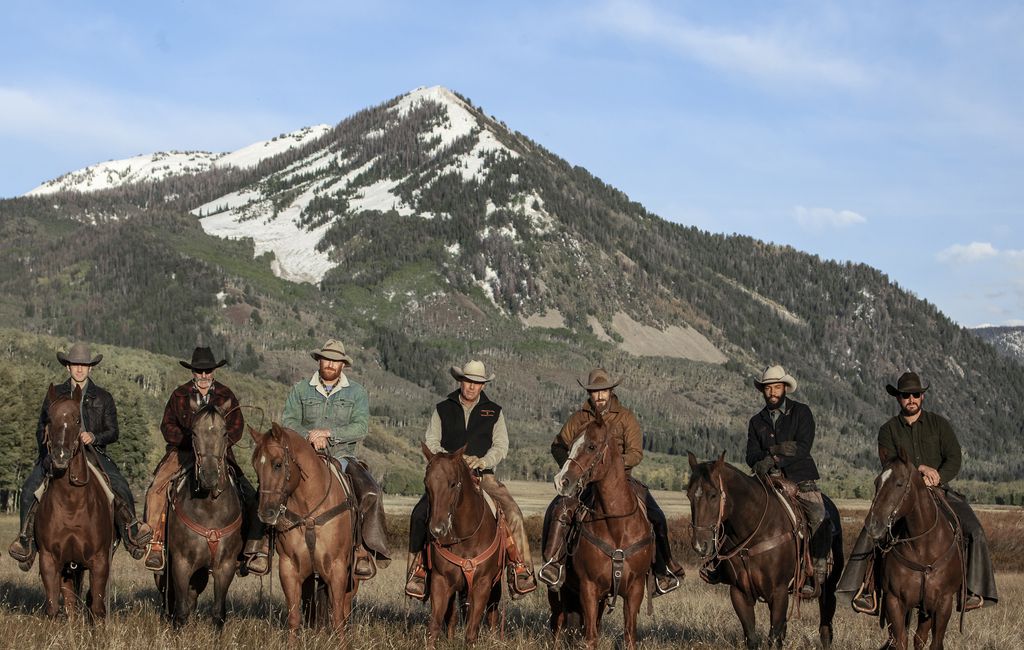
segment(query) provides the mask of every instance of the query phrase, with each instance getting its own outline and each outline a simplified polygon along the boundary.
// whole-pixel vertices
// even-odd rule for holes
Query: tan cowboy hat
[[[921,381],[917,373],[908,371],[902,374],[898,379],[896,386],[889,384],[886,385],[886,391],[893,396],[898,396],[902,393],[923,393],[928,390],[929,386],[927,385],[922,386]]]
[[[61,364],[66,366],[72,364],[76,365],[95,366],[102,360],[103,354],[98,354],[93,358],[89,344],[80,342],[72,345],[67,354],[58,351],[55,355]]]
[[[184,367],[193,371],[212,371],[228,363],[225,358],[217,362],[210,347],[196,347],[193,352],[190,363],[180,359],[179,364]]]
[[[478,360],[471,360],[465,364],[461,369],[456,366],[450,367],[450,373],[455,379],[460,381],[465,380],[476,383],[487,383],[493,380],[496,376],[493,372],[488,376],[484,363]]]
[[[788,392],[795,392],[798,385],[796,379],[787,373],[781,365],[774,365],[768,367],[764,370],[759,378],[754,378],[753,384],[757,390],[762,391],[765,385],[780,383],[786,384]]]
[[[346,354],[344,346],[340,341],[334,339],[330,339],[325,342],[320,350],[310,352],[313,359],[318,360],[322,358],[324,359],[343,362],[350,367],[352,366],[352,359]]]
[[[582,388],[588,391],[606,390],[614,388],[619,385],[621,380],[612,380],[606,370],[602,368],[596,368],[590,371],[585,382],[582,378],[576,379]]]

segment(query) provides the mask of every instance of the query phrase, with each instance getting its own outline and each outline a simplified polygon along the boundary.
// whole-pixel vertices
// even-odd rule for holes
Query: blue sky
[[[581,165],[665,218],[716,232],[747,234],[834,259],[868,263],[964,325],[1024,323],[1024,123],[1024,5],[1010,2],[617,2],[349,2],[300,0],[289,2],[14,2],[5,3],[0,50],[0,197],[16,196],[59,174],[102,161],[165,149],[230,150],[310,124],[332,123],[419,86],[444,84],[572,163]]]

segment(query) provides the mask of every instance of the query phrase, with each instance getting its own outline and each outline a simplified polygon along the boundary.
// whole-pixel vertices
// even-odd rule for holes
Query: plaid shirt
[[[166,406],[161,425],[161,431],[169,449],[178,448],[191,445],[191,428],[194,411],[189,401],[194,400],[198,403],[200,395],[191,380],[173,390]],[[226,419],[226,432],[229,442],[229,455],[231,446],[240,440],[244,429],[244,419],[240,409],[235,408],[239,403],[232,391],[215,380],[208,393],[213,404],[228,412]]]

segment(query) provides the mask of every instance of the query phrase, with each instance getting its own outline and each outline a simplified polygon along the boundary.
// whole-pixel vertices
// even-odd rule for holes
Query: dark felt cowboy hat
[[[191,362],[179,361],[180,365],[193,371],[211,371],[224,365],[228,362],[225,358],[217,362],[210,348],[208,347],[196,347],[192,354]]]
[[[606,370],[602,368],[595,368],[589,372],[586,382],[581,378],[577,379],[578,383],[587,391],[609,390],[618,386],[621,380],[612,380]]]
[[[103,354],[98,354],[93,358],[89,344],[80,342],[72,345],[67,354],[58,351],[55,355],[61,364],[66,366],[72,364],[76,365],[95,366],[102,360]]]
[[[496,376],[493,372],[488,376],[484,363],[478,360],[471,360],[465,364],[461,369],[456,366],[450,367],[450,373],[455,379],[460,381],[465,380],[476,383],[487,383],[493,380]]]
[[[780,383],[786,384],[788,392],[795,392],[798,385],[796,379],[787,373],[781,365],[767,366],[759,378],[754,378],[753,383],[754,387],[759,391],[763,391],[765,385]]]
[[[886,391],[891,395],[897,397],[902,393],[923,393],[928,390],[929,386],[922,386],[921,381],[917,373],[907,371],[902,374],[897,381],[896,387],[890,384],[886,384]]]
[[[340,341],[334,339],[330,339],[325,342],[320,350],[310,352],[312,358],[319,361],[320,358],[335,361],[341,361],[351,368],[353,360],[346,354],[344,346]]]

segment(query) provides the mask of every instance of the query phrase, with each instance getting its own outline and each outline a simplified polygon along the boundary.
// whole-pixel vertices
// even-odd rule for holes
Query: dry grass
[[[239,578],[234,582],[229,599],[229,622],[220,636],[209,623],[209,593],[201,599],[199,619],[180,631],[173,631],[158,615],[158,596],[149,573],[119,550],[115,562],[112,611],[106,625],[91,627],[78,620],[47,620],[42,614],[42,588],[37,572],[21,573],[9,558],[0,560],[0,646],[8,648],[82,648],[138,650],[149,647],[173,648],[256,647],[269,650],[287,646],[282,616],[283,600],[277,579]],[[714,648],[742,646],[740,627],[729,603],[726,587],[704,585],[691,571],[681,590],[656,600],[655,617],[640,614],[639,633],[642,648]],[[352,648],[419,649],[423,647],[428,608],[402,595],[404,562],[396,562],[362,589],[349,629]],[[999,573],[1001,605],[969,614],[964,635],[953,629],[946,635],[949,648],[1024,648],[1024,638],[1017,609],[1024,596],[1024,573]],[[508,606],[507,639],[502,642],[494,633],[485,633],[481,647],[530,648],[548,646],[546,598],[539,591]],[[885,640],[874,619],[856,615],[842,604],[836,618],[836,648],[875,649]],[[1021,512],[983,517],[997,547],[1011,549],[1020,544]],[[786,648],[813,648],[817,641],[816,606],[803,608],[801,619],[791,620]],[[325,631],[305,631],[298,647],[313,649],[338,648],[338,639]],[[602,648],[612,648],[621,635],[621,616],[618,609],[605,623]],[[13,537],[16,521],[4,516],[0,520],[0,539],[5,543]],[[767,611],[763,605],[758,608],[758,629],[765,634]],[[403,517],[392,517],[395,538],[403,532]],[[539,531],[539,516],[530,517],[531,528]],[[457,641],[438,645],[442,648],[462,647]],[[1004,544],[1003,533],[1014,539]]]

